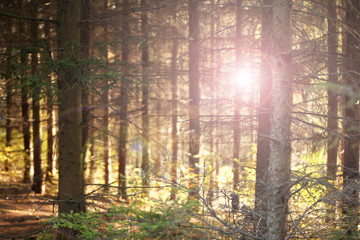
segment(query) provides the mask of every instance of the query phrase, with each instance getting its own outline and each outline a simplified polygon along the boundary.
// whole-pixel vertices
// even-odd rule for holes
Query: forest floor
[[[29,192],[29,185],[25,184],[13,183],[15,184],[0,182],[0,239],[38,239],[35,237],[47,227],[44,223],[44,221],[57,211],[54,204],[54,197],[49,195],[37,195]]]

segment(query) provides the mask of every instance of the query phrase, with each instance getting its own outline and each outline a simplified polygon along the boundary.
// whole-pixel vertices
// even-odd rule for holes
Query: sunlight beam
[[[237,87],[244,90],[248,90],[252,86],[254,81],[254,77],[250,70],[251,69],[238,69],[235,73],[235,83],[236,87]]]

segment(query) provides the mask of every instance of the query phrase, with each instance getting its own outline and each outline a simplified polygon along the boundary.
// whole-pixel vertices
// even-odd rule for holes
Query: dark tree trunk
[[[70,213],[72,210],[74,213],[84,211],[83,188],[83,173],[81,156],[82,148],[82,136],[81,87],[79,83],[81,72],[79,67],[67,67],[58,69],[59,105],[59,193],[58,197],[59,203],[59,213]],[[58,0],[58,47],[59,51],[58,56],[61,61],[65,58],[73,64],[77,64],[80,53],[80,32],[81,10],[81,0],[74,0],[70,1],[64,0]]]
[[[200,146],[200,116],[199,118],[200,111],[199,106],[200,108],[200,73],[199,68],[200,52],[200,40],[199,36],[200,26],[200,20],[199,3],[196,1],[191,1],[188,6],[189,22],[189,174],[193,176],[189,181],[190,197],[194,197],[198,191],[199,183],[199,168],[196,166],[199,162],[199,157],[198,157]]]
[[[83,164],[85,167],[85,162],[87,150],[87,146],[89,134],[90,117],[89,98],[89,68],[85,63],[81,68],[81,72],[83,80],[82,81],[81,101],[82,107],[82,123],[81,121],[82,129],[82,151],[83,155],[82,158]],[[80,26],[80,38],[81,50],[82,58],[85,59],[89,58],[90,40],[90,25],[87,21],[83,21]],[[81,0],[81,19],[88,19],[90,16],[91,3],[90,0]]]
[[[344,194],[342,206],[342,210],[344,215],[344,227],[348,235],[353,234],[357,230],[359,222],[358,209],[359,194],[357,189],[359,177],[359,120],[358,116],[359,108],[359,104],[353,101],[354,96],[350,95],[346,95],[345,100],[345,110],[344,129],[345,133],[344,144],[344,167],[343,174]],[[358,14],[360,10],[360,2],[356,0],[350,0],[346,2],[346,22],[348,30],[346,34],[346,51],[345,55],[346,61],[346,72],[345,79],[347,87],[356,91],[359,86],[359,77],[357,73],[360,69],[359,65],[360,59],[360,52],[358,48],[359,44],[359,38],[352,32],[359,32],[360,28],[358,24]]]
[[[271,126],[270,119],[270,109],[272,94],[272,73],[269,61],[269,53],[271,33],[271,29],[270,25],[272,20],[272,7],[271,7],[273,0],[264,0],[262,9],[261,48],[261,52],[262,56],[261,63],[260,94],[258,116],[258,126],[256,172],[255,197],[255,212],[263,216],[260,220],[258,230],[261,232],[257,235],[261,235],[265,233],[266,221],[266,196],[265,192],[268,175],[268,170],[270,154],[270,130]]]
[[[209,132],[209,139],[210,143],[209,145],[211,157],[210,160],[211,170],[210,174],[208,198],[210,205],[212,201],[214,196],[215,182],[215,176],[214,178],[215,173],[214,144],[215,136],[214,138],[215,132],[215,123],[214,125],[216,111],[215,88],[215,74],[214,69],[215,65],[214,60],[215,60],[214,55],[215,50],[214,47],[215,20],[211,15],[210,20],[210,62],[212,71],[210,77],[210,87],[212,95],[212,99],[210,114],[210,122],[211,126]],[[215,0],[211,0],[211,4],[215,4]]]
[[[127,185],[126,178],[126,166],[127,162],[126,155],[126,150],[128,130],[128,122],[127,118],[128,114],[128,87],[126,83],[126,79],[123,79],[121,84],[120,93],[122,101],[120,103],[120,130],[119,135],[118,158],[118,163],[119,167],[118,172],[119,194],[122,198],[127,199],[127,195],[126,186]],[[129,68],[129,59],[130,49],[128,43],[128,39],[130,35],[130,25],[128,20],[129,16],[128,14],[124,14],[122,18],[123,20],[122,37],[123,43],[121,47],[122,61],[124,62],[123,69],[124,76],[128,78]],[[129,0],[122,0],[122,10],[125,11],[129,8]]]
[[[4,170],[9,172],[10,168],[11,152],[12,152],[11,148],[12,132],[12,125],[11,112],[12,104],[13,88],[13,84],[10,70],[10,66],[7,66],[6,73],[7,77],[6,82],[6,124],[5,129],[6,127],[5,146],[6,156]],[[10,57],[11,51],[10,53],[10,49],[7,50],[8,57]]]
[[[34,84],[32,89],[33,93],[32,99],[33,127],[33,165],[34,169],[33,182],[33,191],[36,193],[42,193],[42,185],[43,177],[41,165],[42,164],[41,153],[41,147],[42,143],[40,133],[40,100],[39,102],[40,94],[40,89]],[[37,74],[38,54],[35,47],[32,54],[31,58],[32,76],[35,76]],[[38,35],[38,23],[34,21],[31,24],[31,35],[33,43],[36,47]],[[32,13],[33,17],[37,17],[37,1],[35,0],[32,3]]]
[[[328,90],[328,114],[327,127],[328,131],[327,152],[327,173],[330,178],[335,179],[336,175],[337,165],[337,158],[338,146],[339,138],[337,134],[338,128],[338,122],[337,118],[338,114],[338,100],[337,93],[331,89],[331,86]],[[328,68],[329,76],[328,81],[333,84],[338,82],[337,71],[337,48],[338,46],[336,21],[337,17],[336,8],[336,0],[329,0],[328,5]]]
[[[24,79],[21,79],[22,88],[21,89],[21,99],[22,121],[23,140],[24,146],[24,169],[23,182],[26,183],[30,183],[30,147],[31,135],[30,131],[29,110],[29,105],[28,101],[29,95],[29,91],[28,87],[27,87]],[[27,53],[23,50],[22,49],[20,58],[21,64],[25,66],[26,65],[27,57]]]
[[[242,92],[239,84],[235,82],[234,110],[233,137],[234,142],[233,151],[233,171],[234,177],[233,184],[232,205],[233,210],[239,210],[239,195],[235,192],[237,192],[239,186],[240,176],[240,167],[239,163],[240,151],[240,143],[241,139],[240,132],[240,118],[241,102],[241,98]],[[236,19],[236,29],[235,46],[236,68],[241,68],[241,41],[242,23],[241,25],[242,19],[242,10],[241,12],[242,4],[242,0],[237,0]]]
[[[53,126],[53,113],[52,115],[53,109],[53,104],[51,99],[48,99],[47,106],[48,117],[47,122],[47,165],[46,172],[45,181],[50,183],[52,182],[53,174],[53,165],[54,145]]]
[[[109,110],[108,106],[109,102],[108,101],[109,97],[108,82],[108,78],[107,80],[105,76],[104,83],[104,90],[102,98],[104,102],[104,106],[105,106],[103,114],[103,140],[104,150],[103,148],[104,154],[104,178],[105,190],[108,190],[109,178],[110,178],[109,165],[109,137],[108,133],[109,125]],[[106,21],[103,23],[104,37],[103,35],[104,41],[104,59],[107,64],[108,58],[108,25]],[[103,4],[103,8],[105,14],[107,10],[107,8],[108,2],[109,1],[105,0]]]
[[[157,116],[156,123],[157,139],[156,148],[155,155],[156,153],[155,160],[156,158],[155,165],[155,171],[157,175],[157,176],[161,176],[161,137],[162,139],[161,130],[161,99],[158,99],[156,103],[156,108]]]
[[[53,115],[53,100],[51,96],[47,96],[47,117],[48,115],[47,122],[47,164],[45,176],[45,181],[49,183],[51,183],[52,182],[54,165],[54,141],[53,128],[54,130],[53,120],[54,116]],[[46,22],[44,28],[45,36],[45,40],[47,43],[48,52],[50,52],[51,45],[50,38],[50,26],[48,22]],[[51,59],[51,54],[43,56],[45,62],[46,61],[50,61]],[[48,81],[51,82],[51,78],[48,78]],[[49,10],[49,7],[47,7],[47,10]]]
[[[33,160],[34,173],[33,180],[33,191],[36,193],[41,193],[42,189],[42,181],[43,179],[41,165],[41,141],[42,143],[40,136],[40,104],[37,98],[35,97],[32,102],[33,120],[33,146],[34,150],[33,155],[34,159]]]
[[[176,184],[177,180],[177,163],[178,147],[177,118],[178,110],[177,97],[178,85],[177,87],[178,75],[177,61],[178,53],[178,40],[176,39],[177,35],[177,31],[174,29],[171,58],[171,81],[172,103],[172,109],[173,113],[172,120],[171,134],[172,138],[172,155],[171,176],[172,184]],[[175,188],[172,188],[170,198],[171,200],[175,200],[176,194]]]
[[[143,133],[142,154],[142,163],[141,167],[142,173],[142,180],[143,186],[149,186],[150,168],[148,151],[149,143],[149,112],[148,114],[149,106],[148,102],[149,98],[149,81],[148,77],[149,59],[148,36],[148,19],[147,12],[143,10],[141,17],[141,31],[143,35],[143,41],[145,42],[142,47],[142,129]],[[141,8],[143,9],[147,7],[147,0],[141,0]],[[144,188],[144,192],[147,192],[147,188]]]

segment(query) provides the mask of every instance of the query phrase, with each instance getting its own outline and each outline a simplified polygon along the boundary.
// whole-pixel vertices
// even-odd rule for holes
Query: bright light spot
[[[236,86],[242,89],[248,89],[253,85],[254,81],[254,77],[250,70],[251,69],[240,69],[236,71],[235,76],[235,82]]]

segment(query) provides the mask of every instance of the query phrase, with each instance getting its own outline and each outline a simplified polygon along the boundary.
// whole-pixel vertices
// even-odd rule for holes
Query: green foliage
[[[59,217],[53,217],[48,222],[58,229],[68,229],[79,238],[88,240],[97,239],[191,239],[195,231],[196,226],[192,221],[193,216],[192,212],[199,207],[197,201],[189,201],[182,203],[177,201],[169,203],[168,201],[144,201],[142,202],[132,203],[126,206],[112,206],[106,213],[98,212],[92,212],[63,214]],[[42,235],[42,239],[49,239],[49,232]]]
[[[331,233],[331,238],[329,239],[334,240],[355,240],[359,239],[359,234],[357,232],[353,233],[350,235],[346,234],[346,232],[340,230],[336,230],[332,232]]]
[[[37,102],[46,98],[53,101],[58,93],[56,77],[60,77],[68,72],[77,72],[78,76],[72,76],[77,80],[79,84],[85,84],[95,86],[106,79],[107,85],[101,84],[100,94],[104,90],[108,90],[120,81],[129,84],[138,84],[138,80],[123,75],[119,66],[126,64],[118,60],[110,64],[107,59],[102,57],[96,58],[82,57],[80,51],[81,46],[72,46],[70,50],[60,58],[53,59],[51,51],[47,43],[36,42],[32,45],[25,47],[13,47],[0,51],[0,68],[6,70],[0,72],[0,78],[7,79],[11,79],[13,86],[19,89],[25,89],[26,97],[33,97]],[[136,72],[136,67],[129,67],[131,72]],[[36,60],[31,59],[36,55]]]
[[[113,239],[118,239],[119,236],[123,236],[121,235],[128,230],[124,229],[116,229],[112,221],[107,219],[108,215],[97,212],[87,212],[85,213],[71,213],[69,214],[63,213],[58,217],[54,217],[49,220],[53,227],[59,229],[65,229],[70,230],[73,234],[82,239],[90,240],[95,239]],[[48,237],[44,234],[43,239],[45,239]]]
[[[54,71],[54,63],[51,58],[51,54],[47,44],[36,43],[28,47],[16,47],[8,48],[4,51],[0,53],[0,58],[1,62],[0,67],[8,69],[3,73],[1,73],[1,77],[12,80],[13,86],[19,89],[25,89],[26,91],[27,97],[34,97],[37,101],[45,97],[52,98],[54,97],[57,91],[57,87],[51,80],[51,75]],[[31,59],[34,55],[38,58],[35,60]]]
[[[152,202],[148,202],[144,207],[150,207],[150,210],[144,210],[137,205],[133,203],[126,207],[122,206],[118,207],[113,207],[110,212],[115,216],[119,215],[122,216],[129,226],[133,226],[139,231],[130,231],[127,237],[137,239],[145,239],[149,238],[160,239],[164,238],[167,239],[189,239],[195,227],[195,225],[191,223],[192,214],[191,213],[194,208],[197,208],[198,204],[194,201],[190,201],[182,203],[176,201],[170,204],[165,201],[156,201]]]

